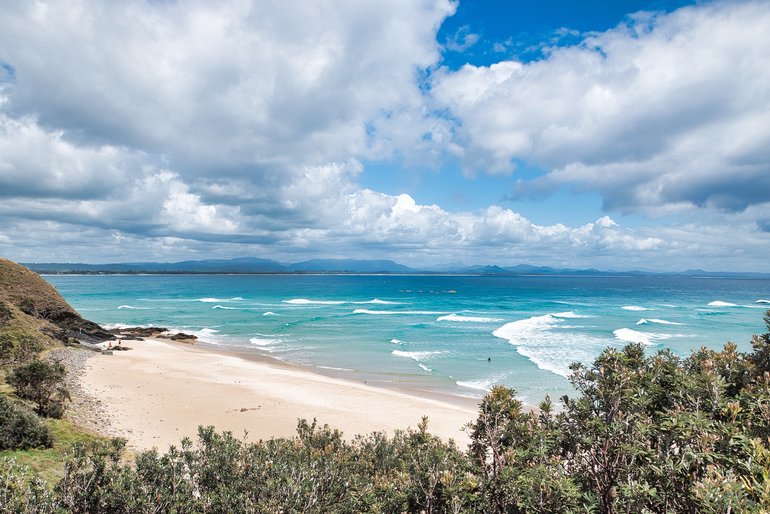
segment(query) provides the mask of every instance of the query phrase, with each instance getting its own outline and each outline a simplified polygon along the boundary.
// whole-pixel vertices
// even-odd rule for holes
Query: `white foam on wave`
[[[400,357],[409,358],[418,362],[431,357],[445,353],[446,352],[440,351],[409,351],[393,350],[391,353],[392,355]]]
[[[220,331],[212,328],[205,327],[199,330],[190,331],[190,329],[169,327],[169,333],[180,332],[189,333],[196,336],[201,342],[221,346],[228,338],[227,336],[219,335]]]
[[[642,332],[627,328],[623,328],[612,331],[618,341],[636,343],[641,343],[648,346],[653,345],[658,341],[674,338],[679,338],[692,337],[691,335],[685,334],[671,334],[648,332]]]
[[[113,324],[105,324],[101,326],[107,330],[122,330],[134,328],[148,328],[148,325],[127,324],[119,323]]]
[[[394,338],[390,340],[390,343],[395,344],[399,344],[397,345],[403,344],[403,342],[397,339]]]
[[[398,302],[389,301],[378,299],[379,298],[374,298],[374,299],[367,301],[353,302],[351,303],[358,304],[369,304],[390,305],[396,305],[400,303]]]
[[[631,311],[646,311],[650,309],[644,307],[633,305],[628,305],[630,306],[625,306],[621,307],[621,309]]]
[[[707,304],[708,306],[717,307],[737,307],[737,305],[733,303],[726,302],[717,300],[718,301],[713,301]]]
[[[448,314],[450,315],[441,316],[436,319],[436,321],[468,322],[471,323],[484,323],[499,322],[503,320],[496,318],[484,317],[466,316],[454,314]]]
[[[277,314],[273,312],[269,311],[262,313],[262,316],[277,316]]]
[[[254,337],[249,340],[251,344],[262,347],[269,346],[282,343],[283,341],[279,339],[273,338],[258,337]]]
[[[445,314],[445,312],[427,311],[393,311],[379,310],[359,309],[354,309],[353,314],[385,315],[440,315]]]
[[[225,302],[229,301],[226,299],[222,299],[210,297],[205,297],[207,298],[200,298],[195,300],[196,302],[207,303],[215,303]]]
[[[557,318],[574,319],[578,319],[591,318],[592,316],[576,314],[576,313],[572,311],[563,312],[554,313],[550,315]]]
[[[283,303],[295,305],[339,305],[348,303],[344,301],[328,300],[313,300],[302,298],[298,298],[296,299],[284,300]]]
[[[647,319],[641,318],[635,325],[643,325],[653,323],[651,324],[674,325],[685,325],[682,323],[669,321],[664,319]]]
[[[429,367],[421,363],[418,363],[418,366],[425,371],[429,373],[433,371],[432,368]]]
[[[584,317],[572,312],[536,316],[508,323],[500,327],[493,332],[494,336],[504,339],[516,347],[517,352],[531,361],[539,368],[566,377],[570,374],[569,366],[572,362],[579,361],[589,363],[606,347],[613,344],[613,340],[608,338],[601,338],[566,330],[563,320]]]
[[[757,299],[755,303],[762,304],[770,304],[770,300],[764,299],[759,299],[758,301]]]
[[[473,380],[459,380],[454,382],[459,386],[477,390],[489,392],[492,386],[500,383],[503,376],[501,375],[496,375],[488,377]]]
[[[139,307],[128,305],[121,305],[116,308],[119,310],[123,309],[136,310],[148,310],[148,308],[146,307]]]
[[[317,365],[316,368],[329,370],[336,371],[343,371],[350,372],[355,370],[348,368],[334,367],[332,366]]]
[[[220,305],[216,305],[212,307],[212,309],[216,309],[233,310],[238,310],[237,308],[224,306]]]

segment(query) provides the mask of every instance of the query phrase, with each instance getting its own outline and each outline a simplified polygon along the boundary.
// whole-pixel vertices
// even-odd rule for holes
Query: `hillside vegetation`
[[[67,344],[76,346],[81,342],[99,342],[113,337],[96,324],[82,318],[51,285],[35,273],[20,265],[0,258],[0,456],[13,456],[16,461],[26,464],[47,478],[60,477],[63,471],[64,454],[70,449],[72,441],[92,441],[100,438],[62,418],[70,392],[64,386],[65,369],[63,365],[47,357],[48,350]],[[0,498],[0,512],[4,502]]]

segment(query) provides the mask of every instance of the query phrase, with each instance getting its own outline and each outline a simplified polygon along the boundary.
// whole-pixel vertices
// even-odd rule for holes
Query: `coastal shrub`
[[[0,458],[0,514],[18,514],[23,513],[46,514],[56,512],[54,496],[46,482],[37,477],[33,476],[29,468],[18,464],[13,458]]]
[[[8,377],[7,382],[15,388],[18,397],[30,400],[36,404],[36,412],[40,415],[58,419],[63,416],[65,408],[65,401],[69,400],[70,396],[68,391],[63,385],[66,369],[60,362],[46,362],[36,359],[28,363],[16,367]]]
[[[51,447],[53,443],[50,431],[43,421],[33,413],[28,411],[24,407],[16,405],[5,396],[0,395],[0,450],[20,450],[34,448],[44,448]]]
[[[515,390],[496,385],[480,403],[478,419],[469,425],[471,440],[468,454],[473,464],[475,474],[479,477],[478,490],[484,507],[480,510],[499,513],[512,512],[567,512],[579,506],[581,493],[577,485],[568,474],[561,453],[560,440],[564,429],[553,417],[553,407],[548,397],[540,404],[540,413],[524,412],[522,402],[515,398]]]
[[[38,337],[18,331],[10,330],[0,331],[0,364],[5,363],[18,363],[25,362],[33,358],[39,352],[43,350],[43,344],[39,341]]]
[[[120,463],[121,455],[125,446],[125,440],[117,438],[108,441],[94,441],[87,443],[78,443],[74,445],[65,462],[63,477],[54,489],[55,505],[59,511],[74,513],[117,512],[152,512],[148,509],[137,509],[135,490],[143,485],[136,483],[136,472],[132,467]]]

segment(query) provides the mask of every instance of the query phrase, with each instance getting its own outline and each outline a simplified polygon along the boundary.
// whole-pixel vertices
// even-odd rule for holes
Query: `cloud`
[[[104,3],[81,0],[74,2],[41,2],[17,4],[6,9],[0,24],[0,48],[11,49],[1,53],[0,60],[15,68],[16,80],[7,90],[6,114],[17,119],[33,114],[42,127],[58,131],[77,144],[121,146],[163,156],[166,166],[200,176],[216,173],[252,176],[272,173],[278,168],[366,155],[369,150],[366,127],[411,107],[419,93],[415,76],[440,58],[435,33],[443,18],[455,11],[449,0],[374,2],[255,2],[234,0],[213,5],[207,2],[132,2]]]
[[[447,50],[460,53],[464,52],[476,44],[479,40],[479,34],[470,32],[470,27],[466,25],[459,28],[451,37],[447,37],[444,45]]]
[[[66,140],[62,130],[47,130],[39,125],[33,117],[14,119],[0,112],[0,197],[22,196],[26,197],[49,196],[64,198],[92,198],[109,194],[125,181],[132,168],[140,167],[143,159],[141,153],[110,145],[91,146],[74,144]]]
[[[151,237],[181,237],[207,240],[233,238],[248,242],[284,240],[320,224],[340,221],[333,207],[340,194],[349,193],[362,158],[410,158],[416,154],[440,152],[442,121],[433,119],[425,108],[419,78],[440,59],[440,46],[434,37],[443,19],[454,12],[456,4],[450,0],[333,2],[303,2],[230,0],[225,2],[102,2],[78,0],[71,2],[44,1],[8,6],[0,20],[0,188],[5,214],[114,229]]]
[[[705,207],[737,212],[770,198],[770,69],[770,35],[765,28],[770,24],[770,6],[765,2],[720,2],[681,9],[669,14],[640,14],[613,30],[584,37],[578,45],[551,48],[545,58],[531,62],[503,61],[487,66],[467,65],[457,71],[444,70],[433,76],[433,96],[456,116],[457,152],[468,172],[511,173],[519,160],[546,170],[542,178],[518,181],[517,196],[540,194],[564,187],[601,192],[606,210],[659,214]]]
[[[313,257],[385,257],[420,266],[453,260],[628,268],[687,267],[695,254],[714,269],[736,262],[766,270],[770,147],[767,44],[768,8],[762,3],[705,4],[666,15],[638,16],[629,25],[583,38],[578,46],[546,48],[544,59],[527,63],[507,60],[488,66],[438,69],[443,51],[467,51],[479,38],[464,27],[441,46],[435,37],[441,22],[457,8],[451,0],[337,1],[267,1],[103,2],[79,0],[23,2],[6,6],[0,19],[0,254],[24,260],[59,260],[159,260],[256,255],[290,261]],[[470,173],[513,173],[516,161],[547,171],[541,178],[519,181],[513,194],[531,197],[565,187],[600,192],[611,215],[586,223],[537,224],[524,213],[499,205],[458,213],[402,194],[384,194],[358,184],[371,161],[434,169],[457,158]],[[620,211],[672,217],[666,224],[624,226]]]

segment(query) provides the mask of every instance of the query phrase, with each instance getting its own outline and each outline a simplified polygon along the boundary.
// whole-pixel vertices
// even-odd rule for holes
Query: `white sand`
[[[445,439],[453,438],[463,449],[469,438],[461,428],[475,418],[476,412],[471,406],[456,404],[328,377],[279,363],[252,360],[182,344],[148,339],[144,341],[126,341],[131,350],[93,357],[86,363],[81,380],[82,389],[104,401],[110,420],[103,429],[110,434],[125,437],[131,447],[141,450],[156,447],[162,452],[186,435],[194,440],[199,425],[213,425],[219,430],[228,430],[240,438],[246,430],[250,441],[294,435],[298,418],[314,419],[342,430],[348,438],[356,434],[382,430],[392,434],[393,429],[415,427],[425,414],[429,417],[429,431]]]

